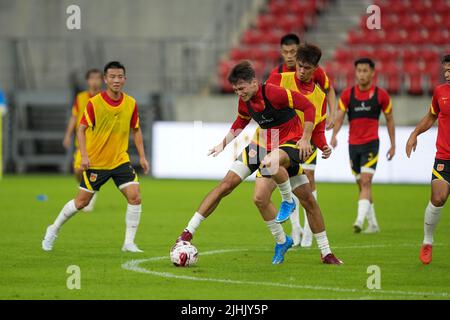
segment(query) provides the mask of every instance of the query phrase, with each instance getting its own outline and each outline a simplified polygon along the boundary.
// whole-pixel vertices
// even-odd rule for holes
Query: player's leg
[[[51,251],[57,236],[62,226],[80,210],[86,206],[94,195],[94,191],[80,188],[79,192],[75,198],[67,202],[63,207],[55,220],[51,225],[47,227],[45,236],[42,242],[42,249],[46,251]]]
[[[142,252],[135,243],[135,237],[140,221],[142,211],[140,187],[138,177],[130,162],[121,165],[110,171],[115,184],[127,200],[127,206],[125,220],[126,229],[124,242],[122,247],[122,251],[127,252]]]
[[[79,149],[75,150],[73,166],[74,174],[75,178],[79,184],[80,184],[83,178],[83,170],[81,170],[81,154]],[[89,204],[82,209],[85,212],[89,212],[93,211],[95,203],[97,196],[98,193],[94,193],[94,195],[91,200]]]
[[[450,178],[450,170],[447,170],[446,165],[450,165],[450,163],[445,163],[441,160],[435,160],[435,162],[432,176],[431,191],[431,198],[425,210],[424,223],[424,238],[419,258],[425,264],[429,264],[432,259],[432,248],[434,232],[439,222],[442,210],[448,198],[450,190],[449,184]]]
[[[195,232],[202,222],[216,209],[222,198],[230,194],[238,185],[255,171],[258,169],[260,163],[260,159],[265,156],[265,151],[254,144],[249,144],[243,151],[234,162],[226,175],[216,187],[208,193],[201,203],[198,209],[190,220],[182,233],[178,238],[177,241],[191,241]]]
[[[356,219],[353,225],[353,229],[355,233],[361,232],[367,213],[368,208],[370,205],[370,201],[368,205],[366,199],[361,200],[361,190],[362,192],[361,183],[361,160],[362,162],[361,156],[362,154],[360,146],[354,145],[349,145],[349,152],[350,162],[352,173],[355,176],[355,180],[358,187],[358,194],[357,215]]]
[[[303,229],[304,231],[301,243],[302,248],[303,247],[309,247],[312,245],[313,239],[313,235],[309,224],[308,219],[307,213],[305,209],[303,209],[304,213],[304,225]],[[313,195],[317,202],[317,193],[314,176],[315,170],[305,169],[304,172],[309,181]],[[307,167],[310,168],[312,167]]]
[[[312,194],[312,191],[307,179],[306,175],[299,175],[291,178],[291,182],[294,189],[294,193],[298,198],[302,206],[306,209],[311,229],[316,240],[321,253],[322,262],[328,264],[341,264],[342,262],[334,256],[334,255],[331,251],[325,228],[324,220],[317,202]]]
[[[286,235],[281,225],[275,221],[277,210],[271,200],[271,196],[276,186],[272,179],[258,175],[257,180],[256,178],[253,200],[266,224],[274,238],[276,243],[275,248],[275,253],[272,260],[272,264],[281,264],[284,260],[284,256],[287,251],[293,244],[292,239]]]
[[[295,144],[292,144],[294,147],[283,145],[278,149],[272,150],[272,152],[265,157],[263,161],[263,167],[260,173],[264,176],[271,176],[274,181],[276,182],[282,198],[282,202],[276,218],[276,222],[281,223],[285,222],[295,210],[296,204],[292,197],[292,190],[287,169],[293,166],[298,165],[300,161],[298,149],[295,148]]]
[[[362,150],[361,157],[360,177],[359,182],[360,191],[358,211],[358,218],[354,228],[355,232],[359,232],[364,222],[364,218],[367,218],[368,222],[368,227],[362,233],[374,233],[379,232],[379,228],[374,207],[372,189],[372,184],[373,176],[375,172],[378,160],[379,142],[377,139],[376,141],[371,142]],[[362,221],[362,224],[358,223]]]

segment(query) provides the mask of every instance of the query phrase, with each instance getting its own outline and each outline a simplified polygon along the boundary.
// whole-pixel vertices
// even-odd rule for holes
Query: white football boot
[[[122,250],[124,252],[128,252],[139,253],[144,252],[143,250],[139,249],[135,243],[127,243],[123,245]]]
[[[367,228],[361,232],[364,234],[371,234],[380,232],[380,229],[378,225],[375,225],[369,224]]]
[[[51,225],[47,227],[45,237],[44,235],[44,239],[42,242],[42,249],[45,251],[50,251],[53,249],[54,241],[56,240],[57,236],[57,232],[54,230],[53,225]]]

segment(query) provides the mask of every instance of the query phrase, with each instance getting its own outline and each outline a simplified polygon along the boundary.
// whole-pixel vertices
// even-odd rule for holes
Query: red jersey
[[[272,146],[272,141],[278,141],[278,145],[291,141],[297,141],[302,138],[303,130],[299,118],[293,110],[294,109],[303,111],[305,121],[314,122],[315,114],[315,106],[306,98],[300,94],[268,83],[265,87],[265,96],[264,98],[261,84],[256,94],[246,103],[240,97],[238,104],[238,115],[230,130],[236,131],[244,129],[254,116],[255,112],[259,113],[272,108],[276,109],[279,113],[292,111],[290,118],[283,123],[266,129],[262,129],[263,136],[266,136],[265,146],[269,152],[273,147],[276,148],[278,146]]]
[[[312,81],[317,84],[326,92],[329,90],[330,85],[330,81],[324,69],[320,66],[318,66],[314,73],[313,72]],[[284,64],[280,64],[280,65],[274,68],[270,73],[269,78],[273,75],[282,73],[287,72],[296,72],[296,68],[289,68]]]
[[[347,112],[349,120],[349,144],[356,145],[369,143],[370,142],[379,139],[378,133],[379,121],[379,117],[382,110],[386,114],[392,113],[392,103],[390,97],[386,91],[373,85],[372,87],[365,91],[361,91],[358,86],[345,89],[342,93],[339,102],[339,108],[342,110]]]
[[[327,100],[322,90],[311,80],[308,82],[302,82],[297,78],[296,74],[288,73],[275,73],[270,76],[266,83],[270,83],[303,94],[315,106],[316,112],[314,127],[311,142],[322,151],[327,144],[325,136],[325,124]],[[299,116],[301,119],[301,114]]]
[[[438,132],[436,144],[437,151],[436,154],[436,158],[442,160],[450,160],[450,84],[443,84],[436,87],[434,91],[430,108],[430,112],[434,115],[438,115]]]

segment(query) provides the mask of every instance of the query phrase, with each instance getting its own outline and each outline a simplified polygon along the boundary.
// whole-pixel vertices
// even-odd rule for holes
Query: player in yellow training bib
[[[71,145],[73,135],[75,134],[74,144],[75,148],[73,164],[74,174],[79,184],[82,179],[82,171],[80,167],[81,163],[81,155],[76,137],[76,133],[85,110],[90,98],[91,98],[100,93],[103,81],[102,72],[97,69],[91,69],[87,71],[85,78],[87,86],[87,90],[78,93],[72,107],[72,115],[67,125],[65,135],[63,141],[63,145],[65,149],[69,149]],[[88,212],[93,210],[96,198],[96,193],[87,207],[83,208],[83,211]]]
[[[100,93],[90,99],[82,116],[77,133],[81,157],[80,167],[83,171],[79,192],[75,198],[66,203],[53,224],[48,227],[42,244],[43,250],[48,251],[52,250],[58,233],[63,224],[72,217],[80,210],[87,206],[96,192],[111,178],[126,198],[128,203],[126,214],[126,229],[125,240],[121,251],[136,252],[143,252],[136,245],[134,241],[141,214],[141,199],[138,178],[130,162],[128,151],[128,145],[130,130],[140,158],[140,164],[146,175],[150,167],[145,156],[142,133],[139,124],[139,116],[136,102],[134,98],[122,92],[126,79],[125,68],[120,62],[112,61],[107,64],[104,69],[104,81],[107,87],[106,91]]]

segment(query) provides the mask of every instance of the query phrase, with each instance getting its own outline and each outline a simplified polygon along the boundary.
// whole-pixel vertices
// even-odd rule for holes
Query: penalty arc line
[[[248,281],[227,279],[209,278],[198,277],[179,275],[167,272],[160,272],[149,270],[140,266],[141,263],[147,262],[165,260],[170,258],[167,256],[159,256],[146,259],[132,260],[126,262],[121,265],[123,269],[135,272],[149,274],[160,277],[185,280],[207,282],[211,282],[242,285],[266,286],[287,288],[294,289],[302,289],[320,291],[327,291],[338,292],[370,294],[374,293],[379,294],[397,295],[418,296],[450,297],[450,293],[444,292],[416,292],[393,290],[385,290],[381,289],[371,290],[365,290],[349,288],[330,287],[307,285],[301,285],[273,282],[266,282]],[[247,249],[228,249],[224,250],[215,250],[202,253],[202,255],[209,255],[226,253],[250,251]]]

